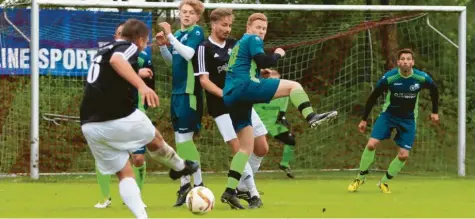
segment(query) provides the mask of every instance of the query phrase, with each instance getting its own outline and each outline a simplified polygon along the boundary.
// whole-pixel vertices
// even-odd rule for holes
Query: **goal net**
[[[269,52],[278,47],[284,48],[287,53],[276,68],[284,78],[300,82],[308,93],[316,111],[339,110],[339,118],[334,122],[311,131],[294,107],[290,106],[286,116],[297,139],[295,159],[290,162],[292,169],[311,170],[344,170],[358,168],[361,154],[371,131],[371,125],[366,134],[359,133],[357,129],[366,101],[375,84],[386,71],[396,67],[395,52],[402,48],[411,48],[415,53],[415,67],[429,73],[439,86],[441,123],[437,126],[431,125],[429,119],[431,104],[428,91],[423,91],[420,96],[416,140],[404,171],[412,173],[447,175],[457,173],[458,136],[458,60],[457,45],[450,41],[457,41],[457,35],[444,36],[438,29],[445,29],[437,25],[440,19],[457,27],[458,13],[426,12],[315,11],[290,11],[283,9],[264,11],[270,21],[264,45]],[[178,11],[173,9],[158,9],[130,12],[126,10],[50,9],[43,8],[40,12],[39,58],[40,76],[39,87],[40,103],[39,168],[41,174],[94,173],[94,160],[82,135],[78,119],[85,78],[91,57],[98,46],[113,39],[114,30],[117,24],[129,18],[135,18],[145,21],[155,33],[158,29],[156,23],[166,21],[172,24],[174,31],[179,27]],[[30,165],[31,83],[29,75],[29,50],[30,22],[19,18],[29,17],[29,9],[3,9],[0,21],[0,104],[0,173],[28,173]],[[229,169],[230,149],[223,141],[212,118],[206,114],[202,121],[202,129],[195,140],[201,155],[203,171],[223,171]],[[175,145],[170,116],[171,69],[164,63],[156,46],[150,46],[148,52],[152,55],[157,77],[156,90],[160,97],[160,107],[147,112],[168,142]],[[384,141],[377,150],[376,160],[372,168],[384,170],[396,155],[398,147],[391,141]],[[270,150],[262,165],[262,170],[275,170],[282,155],[283,145],[268,137]],[[232,37],[239,38],[244,33],[248,15],[257,11],[235,9]],[[372,124],[381,111],[383,96],[372,110],[368,124]],[[209,33],[209,14],[211,10],[207,8],[200,22],[208,36]],[[151,161],[147,168],[152,171],[163,171],[163,167]],[[470,157],[474,154],[467,150],[467,166],[474,164]],[[467,142],[474,138],[469,134]]]

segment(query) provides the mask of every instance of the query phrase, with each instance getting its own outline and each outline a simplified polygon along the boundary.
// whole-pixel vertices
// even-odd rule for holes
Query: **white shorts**
[[[236,133],[232,124],[232,121],[229,114],[224,114],[215,118],[215,121],[222,136],[225,142],[227,142],[233,139],[237,138],[237,137]],[[251,117],[252,121],[252,125],[254,130],[254,137],[257,137],[265,135],[268,133],[267,130],[257,114],[253,108]]]
[[[155,128],[148,117],[144,113],[139,110],[135,110],[132,114],[124,118],[108,121],[87,123],[81,126],[82,131],[94,157],[99,171],[103,174],[114,174],[123,169],[130,156],[129,153],[132,153],[141,147],[151,142],[155,135]]]
[[[254,131],[254,136],[257,137],[266,135],[268,132],[265,126],[261,120],[259,116],[256,111],[255,111],[253,107],[252,110],[251,118],[252,124]]]

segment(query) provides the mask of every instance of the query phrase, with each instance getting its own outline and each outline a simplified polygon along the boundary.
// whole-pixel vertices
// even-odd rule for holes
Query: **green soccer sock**
[[[98,183],[99,184],[102,197],[101,201],[102,200],[105,200],[110,198],[110,185],[111,175],[105,175],[101,173],[100,172],[97,167],[97,164],[96,166],[96,175]]]
[[[192,140],[190,141],[183,142],[181,143],[177,143],[177,152],[178,154],[182,159],[196,161],[200,164],[200,155],[198,151],[196,146]]]
[[[397,157],[393,159],[393,160],[390,164],[388,169],[385,175],[382,177],[381,182],[382,184],[386,183],[395,176],[399,173],[404,166],[406,162],[407,161],[402,161]]]
[[[135,178],[138,186],[141,191],[143,186],[146,174],[146,162],[144,162],[142,166],[138,167],[137,167],[134,165],[133,164],[133,169],[135,174]]]
[[[289,167],[289,161],[292,160],[292,159],[294,155],[294,145],[286,145],[288,144],[284,145],[283,156],[281,161],[280,164],[281,165],[285,167]]]
[[[238,184],[244,170],[246,164],[250,156],[242,152],[238,151],[234,156],[231,162],[230,171],[229,169],[228,176],[227,189],[235,190]]]
[[[374,160],[375,154],[376,151],[374,150],[370,151],[367,146],[365,148],[362,154],[360,162],[360,172],[357,177],[357,178],[361,180],[365,179],[366,175],[368,172],[369,167],[370,167]]]
[[[297,88],[299,89],[292,89],[289,96],[292,103],[301,113],[306,120],[310,114],[314,113],[314,111],[310,103],[308,96],[302,88]]]

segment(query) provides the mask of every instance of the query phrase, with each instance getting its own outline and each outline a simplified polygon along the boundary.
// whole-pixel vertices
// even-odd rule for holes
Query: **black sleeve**
[[[201,74],[204,74],[209,73],[207,66],[207,60],[208,62],[206,55],[206,46],[202,44],[200,46],[199,44],[197,51],[196,51],[192,60],[192,63],[195,76],[197,76]]]
[[[112,48],[112,55],[119,53],[119,54],[123,55],[126,60],[127,60],[132,64],[136,63],[137,61],[138,56],[139,52],[137,46],[134,44],[126,43],[128,44],[120,44]]]
[[[375,105],[378,98],[387,88],[387,86],[383,86],[385,85],[381,86],[376,86],[376,87],[371,94],[367,100],[364,111],[362,119],[364,121],[366,121],[374,105]]]
[[[276,66],[278,61],[281,57],[280,54],[275,53],[271,55],[267,55],[263,53],[256,54],[253,58],[255,61],[259,69],[270,68],[268,67]]]
[[[435,82],[433,81],[430,82],[432,83],[425,83],[427,89],[428,88],[430,90],[430,94],[432,103],[432,113],[434,114],[438,114],[439,99],[439,95],[438,88]]]

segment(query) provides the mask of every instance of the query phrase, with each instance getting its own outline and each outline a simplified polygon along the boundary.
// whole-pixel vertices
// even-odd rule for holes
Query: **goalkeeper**
[[[284,149],[282,159],[279,164],[279,168],[284,171],[289,178],[294,178],[289,165],[289,161],[293,159],[294,154],[294,150],[296,142],[294,136],[291,131],[290,124],[286,119],[285,116],[289,102],[289,96],[274,99],[268,103],[255,104],[254,107],[259,116],[267,129],[270,135],[275,139],[283,143],[284,145]],[[280,74],[274,70],[266,69],[269,74],[269,78],[280,78]]]
[[[413,145],[416,134],[416,122],[419,93],[424,87],[429,89],[432,102],[432,112],[429,118],[435,123],[439,122],[438,109],[438,102],[439,96],[436,84],[428,74],[414,68],[414,53],[409,49],[403,49],[397,52],[397,63],[398,67],[389,71],[378,81],[374,90],[371,94],[366,103],[364,114],[358,127],[360,132],[364,133],[367,123],[366,121],[371,110],[378,98],[383,92],[387,91],[386,100],[383,108],[383,112],[379,115],[375,123],[369,140],[362,154],[359,170],[361,171],[348,187],[348,191],[356,192],[360,185],[364,184],[369,168],[374,161],[375,154],[375,150],[380,141],[391,137],[391,132],[395,129],[397,133],[394,139],[395,143],[400,147],[397,155],[390,164],[386,172],[377,184],[382,193],[391,193],[388,186],[388,181],[398,174],[405,164]]]
[[[142,190],[145,178],[146,172],[146,164],[144,155],[146,150],[146,146],[144,146],[132,153],[132,158],[133,168],[137,184],[140,190]],[[96,165],[96,172],[97,180],[99,184],[102,196],[102,200],[97,203],[94,207],[99,209],[106,208],[111,205],[110,188],[110,181],[111,175],[107,175],[101,174],[98,170]],[[138,62],[139,69],[146,68],[150,69],[151,75],[139,74],[139,75],[144,81],[148,87],[154,90],[155,86],[155,79],[156,77],[150,56],[144,51],[139,53]],[[137,94],[137,98],[135,99],[135,103],[138,109],[144,113],[148,105],[141,102],[142,98]],[[125,22],[122,22],[117,26],[114,38],[119,40],[122,30],[123,26]]]

